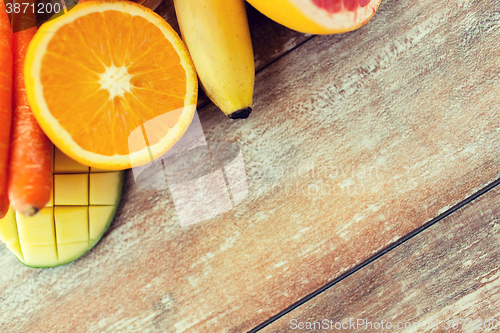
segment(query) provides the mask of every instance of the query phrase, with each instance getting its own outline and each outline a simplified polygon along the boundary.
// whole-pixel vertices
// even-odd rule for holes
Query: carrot
[[[10,156],[8,193],[12,207],[17,211],[27,216],[35,215],[40,210],[49,202],[53,184],[52,171],[52,156],[53,146],[38,124],[28,104],[24,80],[24,67],[26,52],[30,42],[37,30],[35,14],[29,12],[24,15],[14,14],[13,23],[14,30],[13,39],[14,73],[13,114]]]
[[[12,22],[12,12],[11,7],[13,3],[13,0],[4,0],[4,5],[8,8],[7,12],[8,16],[10,22]]]
[[[13,69],[12,46],[12,30],[4,1],[0,0],[0,219],[4,217],[9,208],[9,203],[7,191],[8,179],[8,168],[9,148],[11,128],[12,108],[12,91]]]

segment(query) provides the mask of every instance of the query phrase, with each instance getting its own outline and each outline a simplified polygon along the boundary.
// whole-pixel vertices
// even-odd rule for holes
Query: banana
[[[254,57],[244,0],[173,0],[183,40],[188,48],[199,76],[201,85],[206,94],[229,118],[236,119],[247,118],[252,110],[252,104],[255,76],[255,70]]]

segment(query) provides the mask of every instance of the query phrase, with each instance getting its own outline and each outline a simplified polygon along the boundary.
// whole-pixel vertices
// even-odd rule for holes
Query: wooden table
[[[206,221],[181,228],[169,191],[140,189],[128,171],[122,204],[109,232],[93,251],[74,263],[59,268],[39,270],[23,267],[5,247],[0,248],[0,326],[3,332],[320,332],[318,324],[330,325],[327,331],[395,331],[399,322],[409,332],[426,331],[443,332],[456,321],[459,332],[480,331],[500,320],[500,223],[500,112],[500,2],[478,1],[383,0],[377,15],[365,26],[354,32],[335,36],[313,36],[296,33],[274,23],[248,7],[257,63],[255,110],[247,120],[234,121],[227,118],[202,96],[198,111],[207,140],[238,143],[244,160],[248,186],[248,197],[232,210]],[[156,11],[177,28],[171,0],[166,0]]]

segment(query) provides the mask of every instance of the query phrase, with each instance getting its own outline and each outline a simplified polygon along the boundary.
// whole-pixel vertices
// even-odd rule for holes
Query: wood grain
[[[407,325],[405,332],[444,332],[448,331],[471,332],[497,331],[500,326],[499,304],[500,298],[500,188],[496,187],[468,205],[450,215],[357,272],[331,287],[321,294],[264,328],[259,332],[315,332],[340,331],[344,332],[367,331],[397,331],[397,325]],[[341,328],[342,324],[351,321],[357,324],[351,328],[346,324]],[[495,326],[495,319],[497,330],[487,330],[488,325]],[[388,325],[393,325],[394,330],[387,330]],[[454,331],[452,325],[458,325]],[[381,330],[382,322],[386,322]]]
[[[180,227],[169,191],[142,190],[128,172],[123,201],[116,219],[107,235],[91,253],[71,265],[39,271],[22,267],[5,248],[0,250],[0,325],[12,332],[42,331],[82,332],[241,332],[249,330],[383,249],[498,178],[500,138],[498,107],[500,40],[499,3],[461,1],[442,3],[429,0],[383,1],[376,16],[363,28],[345,35],[316,37],[264,68],[257,76],[254,113],[245,121],[231,121],[211,104],[198,112],[208,141],[234,142],[239,145],[245,162],[249,192],[248,197],[234,209],[207,221],[184,228]]]

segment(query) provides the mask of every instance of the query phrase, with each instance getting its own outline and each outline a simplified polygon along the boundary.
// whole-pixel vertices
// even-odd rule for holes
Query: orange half
[[[153,11],[131,2],[92,1],[79,4],[67,13],[41,26],[29,47],[26,60],[25,77],[28,100],[41,127],[59,149],[82,164],[109,170],[119,170],[145,164],[165,153],[182,137],[192,120],[196,107],[198,83],[194,67],[186,47],[171,26]]]

